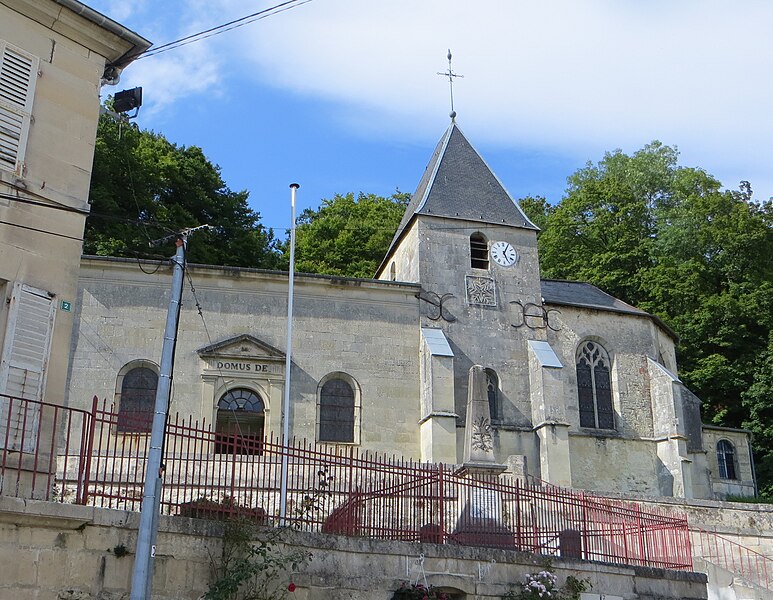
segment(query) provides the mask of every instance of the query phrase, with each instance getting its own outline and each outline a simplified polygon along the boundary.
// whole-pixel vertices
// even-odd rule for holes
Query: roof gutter
[[[54,0],[59,4],[110,32],[133,45],[134,47],[115,60],[108,65],[119,69],[126,66],[133,61],[135,57],[147,50],[153,43],[129,29],[100,13],[76,0]]]

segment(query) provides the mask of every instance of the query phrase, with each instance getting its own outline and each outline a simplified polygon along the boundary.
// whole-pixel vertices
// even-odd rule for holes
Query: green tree
[[[301,272],[357,277],[372,277],[387,251],[410,198],[408,194],[397,192],[389,198],[361,193],[355,198],[353,193],[342,195],[336,194],[332,200],[324,199],[318,210],[305,209],[299,218],[296,234],[296,269]]]
[[[597,165],[589,164],[569,177],[567,194],[543,224],[543,232],[540,238],[541,265],[547,277],[588,281],[600,286],[607,292],[638,305],[646,296],[641,293],[640,275],[652,264],[652,243],[656,228],[655,215],[657,210],[671,203],[671,190],[676,168],[676,150],[655,141],[630,157],[618,150],[607,154]]]
[[[773,334],[771,334],[767,348],[757,356],[754,371],[754,382],[743,395],[743,403],[748,411],[748,417],[745,424],[755,432],[756,462],[756,467],[761,496],[773,501]]]
[[[545,197],[539,196],[528,196],[519,200],[519,205],[529,219],[541,229],[545,229],[551,217],[555,211],[555,206],[549,204]]]
[[[190,239],[188,261],[211,264],[271,268],[278,266],[279,257],[273,233],[260,225],[260,215],[249,208],[246,191],[236,192],[229,189],[222,179],[219,167],[212,164],[198,147],[178,146],[168,141],[163,135],[117,123],[103,115],[99,123],[90,193],[92,213],[87,220],[83,252],[90,254],[117,256],[134,256],[152,253],[166,256],[173,252],[173,244],[153,250],[148,249],[148,242],[185,228],[209,223],[215,229],[197,234]]]
[[[752,428],[756,437],[756,453],[773,474],[773,433],[768,426],[773,416],[770,337],[773,330],[773,209],[770,202],[754,202],[749,184],[743,181],[739,190],[724,191],[720,182],[701,169],[678,166],[676,149],[654,142],[630,156],[617,150],[571,176],[565,198],[552,209],[527,201],[525,209],[543,229],[539,242],[542,272],[544,276],[587,281],[624,300],[659,316],[681,336],[678,348],[681,378],[703,399],[704,420],[728,426]]]

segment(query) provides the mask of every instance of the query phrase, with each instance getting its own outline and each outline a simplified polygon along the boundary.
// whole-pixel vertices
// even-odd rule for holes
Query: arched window
[[[119,388],[117,426],[117,431],[123,433],[151,433],[153,414],[158,379],[158,375],[153,364],[148,361],[138,361],[137,366],[127,365],[119,375]]]
[[[480,233],[475,233],[470,236],[470,244],[471,266],[472,268],[483,269],[489,269],[488,254],[488,243],[484,235]]]
[[[737,480],[735,461],[735,450],[733,444],[727,440],[720,440],[717,444],[717,459],[719,471],[719,478]]]
[[[335,374],[324,380],[319,390],[318,420],[319,424],[318,440],[322,442],[349,443],[356,443],[359,400],[357,391],[353,380],[344,374]]]
[[[500,417],[500,410],[498,394],[499,386],[498,376],[494,370],[490,369],[485,369],[488,401],[490,412],[490,417],[492,421],[498,420]]]
[[[390,280],[395,282],[396,278],[396,266],[394,261],[393,261],[390,266]]]
[[[603,347],[595,342],[587,341],[578,348],[576,360],[578,394],[579,400],[580,426],[589,428],[614,429],[614,416],[612,402],[610,371],[610,361],[607,353]]]
[[[225,393],[217,403],[217,410],[215,444],[215,454],[254,455],[262,453],[265,406],[261,397],[251,390],[244,388],[236,388]]]

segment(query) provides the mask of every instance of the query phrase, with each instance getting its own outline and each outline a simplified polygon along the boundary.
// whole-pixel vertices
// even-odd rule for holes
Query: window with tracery
[[[242,388],[236,388],[225,393],[218,402],[217,409],[215,440],[215,454],[252,455],[262,454],[264,431],[265,405],[261,397],[250,389]]]
[[[342,374],[333,377],[324,382],[319,391],[318,419],[319,423],[318,440],[322,442],[352,443],[356,441],[356,431],[358,407],[358,400],[355,388]]]
[[[723,479],[737,479],[735,459],[735,449],[732,443],[727,440],[720,440],[717,445],[717,459],[719,471],[719,477]]]
[[[472,268],[483,269],[489,269],[488,252],[488,243],[485,237],[480,233],[475,233],[470,236],[470,244],[471,266]]]
[[[491,369],[485,369],[486,378],[487,394],[490,412],[490,417],[492,421],[500,419],[500,410],[498,393],[499,387],[498,375]]]
[[[608,354],[602,346],[592,341],[587,341],[578,348],[576,360],[580,423],[582,427],[605,429],[614,429],[614,416],[612,400],[610,369],[611,364]]]
[[[117,431],[123,433],[150,433],[152,428],[152,422],[158,378],[157,372],[146,366],[133,367],[122,375],[120,386],[120,396],[118,402]]]

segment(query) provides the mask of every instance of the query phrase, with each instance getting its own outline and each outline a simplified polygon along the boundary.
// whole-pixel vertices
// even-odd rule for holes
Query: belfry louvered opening
[[[471,267],[479,269],[488,269],[489,265],[488,258],[488,243],[484,235],[480,233],[475,233],[470,236]]]

